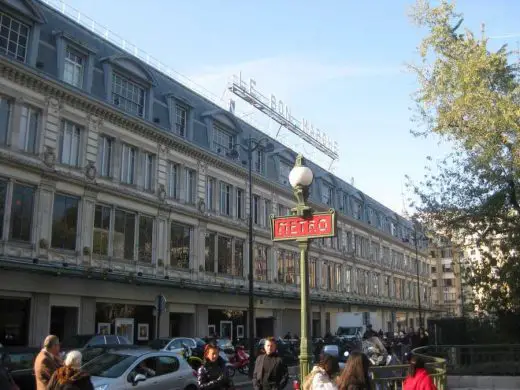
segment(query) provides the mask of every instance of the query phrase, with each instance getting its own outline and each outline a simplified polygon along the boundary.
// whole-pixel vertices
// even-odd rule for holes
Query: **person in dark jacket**
[[[52,376],[47,386],[47,390],[92,390],[94,389],[90,379],[90,375],[88,373],[81,371],[82,356],[79,351],[72,351],[67,354],[64,366],[57,369]]]
[[[274,337],[271,337],[266,339],[264,346],[265,354],[258,356],[255,363],[252,382],[254,390],[280,390],[286,387],[289,378],[288,373],[288,369],[286,365],[278,355],[277,350],[276,341]]]
[[[217,347],[211,344],[207,344],[204,353],[204,362],[197,372],[197,378],[199,390],[215,390],[232,388],[233,386],[232,382],[227,374],[225,363],[223,359],[219,359],[219,351]]]

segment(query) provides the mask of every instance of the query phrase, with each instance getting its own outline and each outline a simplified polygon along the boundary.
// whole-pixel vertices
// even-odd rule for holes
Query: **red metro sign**
[[[332,210],[324,213],[315,213],[307,217],[295,216],[274,217],[271,221],[272,239],[274,241],[296,240],[300,239],[317,238],[334,237],[336,234],[336,223],[335,212]]]

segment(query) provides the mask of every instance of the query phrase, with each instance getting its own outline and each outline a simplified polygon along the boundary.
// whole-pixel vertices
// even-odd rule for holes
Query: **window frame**
[[[43,112],[41,108],[33,105],[24,103],[20,105],[19,113],[18,128],[18,134],[17,147],[21,152],[26,153],[33,155],[40,153],[40,138],[42,131],[42,124]],[[33,114],[36,114],[36,126],[32,148],[33,149],[27,148],[28,138],[28,134],[31,130],[31,118]],[[22,129],[22,123],[24,117],[26,117],[24,129]],[[23,131],[24,136],[23,147],[22,145],[21,136]],[[24,115],[24,110],[27,111],[27,115]]]
[[[84,127],[73,121],[66,118],[62,118],[61,123],[59,145],[59,151],[58,160],[61,165],[67,166],[73,168],[81,168],[83,164],[83,160],[84,154],[82,146],[83,146],[83,138],[85,131]],[[63,154],[65,142],[65,132],[68,131],[67,124],[71,124],[71,141],[69,153],[72,157],[72,147],[74,139],[74,133],[77,133],[77,143],[76,160],[75,164],[71,164],[68,162],[64,162],[64,158]]]
[[[106,134],[100,134],[99,136],[97,156],[97,168],[99,177],[108,178],[114,178],[114,158],[116,151],[116,139],[113,137]],[[108,144],[109,153],[108,162],[105,157],[107,148]]]
[[[50,247],[55,250],[64,251],[72,251],[77,252],[79,243],[78,237],[80,230],[79,225],[81,225],[81,197],[71,194],[63,192],[55,192],[53,197],[52,210],[51,233]],[[54,246],[52,240],[53,242],[54,230],[54,215],[56,208],[56,201],[57,197],[67,198],[76,200],[77,204],[76,219],[75,243],[74,248],[66,248],[62,246]]]
[[[121,147],[120,162],[120,174],[119,180],[122,184],[134,186],[136,185],[137,178],[137,167],[139,163],[138,159],[139,159],[139,149],[131,144],[126,143],[122,143]],[[125,150],[133,150],[133,165],[131,170],[127,168],[126,173],[123,168],[125,163],[124,159],[125,155]],[[129,173],[131,176],[131,182],[127,181]]]
[[[226,156],[232,149],[236,142],[236,134],[235,132],[219,122],[213,120],[213,127],[211,143],[211,150],[218,154],[222,156]],[[218,140],[219,136],[229,137],[227,146],[223,145],[223,140]]]

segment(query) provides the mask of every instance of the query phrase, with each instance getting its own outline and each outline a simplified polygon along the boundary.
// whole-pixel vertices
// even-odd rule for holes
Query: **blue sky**
[[[410,95],[417,87],[414,77],[404,69],[404,64],[417,60],[416,49],[422,34],[406,17],[413,1],[383,0],[352,1],[348,0],[189,0],[65,0],[67,4],[80,11],[201,86],[223,104],[233,97],[225,88],[231,75],[241,72],[245,79],[255,78],[258,89],[268,97],[272,92],[291,107],[292,114],[298,118],[304,117],[339,142],[340,160],[333,164],[334,173],[350,182],[352,177],[356,187],[397,212],[403,209],[404,174],[420,181],[428,155],[441,157],[448,149],[446,145],[438,147],[435,141],[414,138],[409,131],[415,125],[410,121],[412,102]],[[508,42],[514,50],[520,37],[520,2],[504,0],[465,0],[457,2],[457,9],[465,14],[465,25],[477,33],[484,21],[488,36],[519,35],[492,40],[497,47]],[[275,134],[278,127],[235,97],[238,112],[270,134]],[[286,131],[281,131],[282,140],[327,168],[330,160],[298,140]]]

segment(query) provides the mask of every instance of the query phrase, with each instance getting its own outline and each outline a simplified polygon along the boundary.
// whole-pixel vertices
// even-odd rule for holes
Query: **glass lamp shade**
[[[313,174],[311,169],[305,166],[295,166],[290,172],[289,177],[289,181],[292,187],[294,188],[300,185],[306,187],[310,186],[313,180]]]

